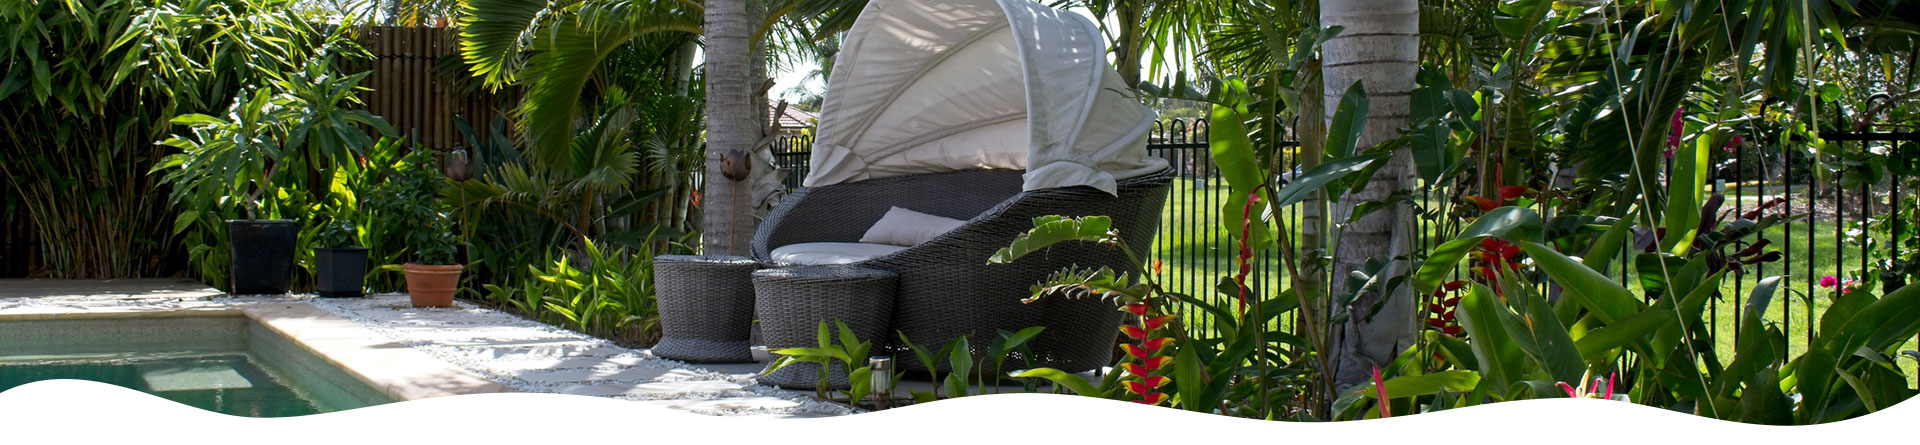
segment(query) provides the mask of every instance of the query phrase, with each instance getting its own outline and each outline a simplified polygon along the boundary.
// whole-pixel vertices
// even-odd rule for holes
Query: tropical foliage
[[[6,205],[31,221],[41,256],[41,275],[68,278],[102,278],[158,275],[180,270],[187,247],[175,238],[176,210],[169,206],[160,176],[147,173],[174,148],[153,144],[175,131],[174,117],[194,113],[217,114],[229,108],[242,88],[256,91],[278,82],[336,81],[335,73],[306,73],[310,61],[353,57],[357,50],[348,39],[353,27],[318,27],[302,3],[291,0],[81,0],[77,1],[7,2],[0,9],[0,27],[10,30],[0,51],[0,121],[9,142],[0,152],[0,176],[4,176]]]

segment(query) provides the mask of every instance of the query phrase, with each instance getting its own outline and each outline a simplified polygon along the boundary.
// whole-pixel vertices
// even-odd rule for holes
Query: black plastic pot
[[[364,247],[348,247],[346,248],[314,248],[314,261],[316,280],[316,294],[321,297],[362,297],[363,279],[367,271],[367,258],[369,249]]]
[[[295,247],[298,234],[298,225],[293,220],[227,220],[231,262],[230,293],[236,295],[269,294],[283,294],[288,291],[295,260]]]

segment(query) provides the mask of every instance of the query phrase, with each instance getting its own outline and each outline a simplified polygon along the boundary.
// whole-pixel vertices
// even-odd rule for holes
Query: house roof
[[[818,119],[818,113],[798,109],[790,104],[783,115],[773,116],[775,123],[778,128],[807,128],[814,127]],[[769,111],[770,115],[774,112],[778,104],[769,106]]]

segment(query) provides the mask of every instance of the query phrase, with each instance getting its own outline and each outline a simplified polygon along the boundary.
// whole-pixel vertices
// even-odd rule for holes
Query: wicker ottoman
[[[651,349],[653,354],[660,357],[696,363],[737,363],[753,361],[750,342],[754,305],[753,272],[761,266],[750,258],[734,256],[709,257],[677,255],[665,255],[654,258],[654,277],[663,338]]]
[[[892,309],[898,278],[895,273],[876,269],[838,265],[800,266],[761,270],[753,274],[761,331],[769,351],[789,348],[818,346],[816,334],[820,322],[827,321],[834,341],[839,342],[835,319],[851,328],[859,340],[874,343],[876,352],[889,341]],[[819,380],[818,365],[810,363],[796,363],[758,378],[760,383],[792,389],[815,389]],[[831,385],[836,388],[847,387],[847,378],[839,363],[829,367]]]

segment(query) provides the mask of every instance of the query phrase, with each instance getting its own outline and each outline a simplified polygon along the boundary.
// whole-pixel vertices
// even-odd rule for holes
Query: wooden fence
[[[492,94],[466,73],[467,68],[457,57],[459,51],[454,28],[376,26],[370,29],[361,42],[375,57],[363,67],[351,67],[349,72],[366,70],[372,72],[361,85],[370,89],[359,96],[370,112],[386,119],[413,144],[443,150],[470,144],[454,124],[453,117],[457,115],[469,122],[478,137],[486,138],[495,119],[516,104],[514,95],[509,89]]]

